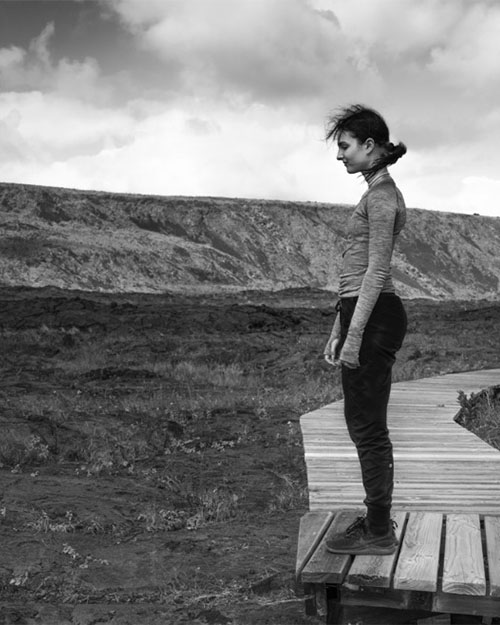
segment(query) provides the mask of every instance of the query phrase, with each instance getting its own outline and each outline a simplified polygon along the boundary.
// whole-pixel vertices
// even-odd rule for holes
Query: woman
[[[357,449],[365,492],[366,517],[360,517],[344,532],[333,536],[327,543],[328,550],[337,553],[362,554],[387,554],[395,552],[398,544],[390,516],[393,486],[393,453],[387,425],[387,408],[391,384],[391,369],[405,334],[407,322],[404,307],[393,286],[390,266],[395,240],[405,224],[406,212],[403,197],[386,169],[407,152],[403,143],[394,146],[389,140],[388,127],[379,113],[360,104],[346,108],[328,120],[327,139],[338,142],[338,160],[343,162],[349,174],[361,173],[369,186],[350,217],[347,246],[343,255],[343,265],[340,277],[338,311],[332,332],[324,351],[326,361],[333,366],[340,365],[345,406],[345,417],[349,434]]]

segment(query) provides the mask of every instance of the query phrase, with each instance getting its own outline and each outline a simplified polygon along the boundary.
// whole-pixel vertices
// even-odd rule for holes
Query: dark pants
[[[352,370],[342,364],[342,379],[345,407],[345,417],[349,434],[357,449],[366,497],[364,501],[367,508],[367,518],[370,529],[376,533],[386,532],[389,528],[394,476],[392,446],[387,425],[387,408],[391,386],[391,372],[396,353],[401,346],[406,332],[407,318],[403,305],[399,297],[393,294],[380,294],[364,331],[360,354],[360,367]],[[341,345],[345,339],[357,298],[342,298],[340,304],[341,326]]]

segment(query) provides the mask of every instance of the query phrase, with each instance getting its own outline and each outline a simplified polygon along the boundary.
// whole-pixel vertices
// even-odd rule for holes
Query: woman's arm
[[[340,339],[340,312],[336,306],[337,313],[331,333],[327,343],[324,350],[324,354],[326,361],[330,364],[335,366],[339,364],[338,360],[337,347],[339,343]]]

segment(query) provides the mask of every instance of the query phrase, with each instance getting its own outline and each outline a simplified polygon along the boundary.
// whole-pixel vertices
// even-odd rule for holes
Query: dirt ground
[[[172,624],[303,625],[320,622],[304,614],[304,598],[294,581],[295,553],[299,519],[307,509],[307,488],[299,423],[300,414],[340,397],[339,379],[322,360],[321,352],[333,320],[333,299],[328,293],[302,290],[276,294],[250,293],[220,296],[122,295],[7,288],[0,290],[0,335],[2,354],[0,385],[0,474],[1,494],[0,625],[141,625]],[[456,303],[415,301],[406,303],[411,325],[394,374],[397,381],[445,372],[498,366],[497,344],[494,339],[500,319],[500,305],[489,303]],[[415,616],[358,610],[344,616],[348,623],[415,622]]]

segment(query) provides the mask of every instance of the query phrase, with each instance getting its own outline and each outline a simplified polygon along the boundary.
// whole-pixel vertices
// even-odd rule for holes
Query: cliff
[[[244,289],[273,290],[304,286],[335,290],[348,217],[353,207],[332,204],[201,197],[167,197],[95,192],[4,183],[0,185],[0,283],[4,285],[41,286],[53,285],[61,288],[118,292],[202,291]],[[500,218],[409,209],[407,225],[398,243],[394,258],[394,277],[399,293],[405,297],[426,297],[450,299],[497,298],[500,290]]]

